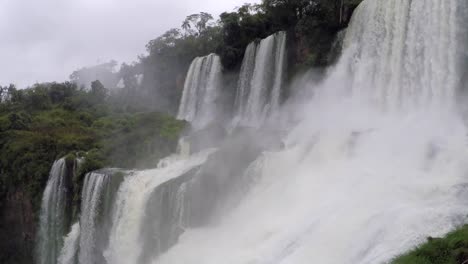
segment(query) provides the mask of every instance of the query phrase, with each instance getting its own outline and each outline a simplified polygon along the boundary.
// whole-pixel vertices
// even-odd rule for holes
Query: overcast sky
[[[114,59],[120,62],[130,62],[135,61],[138,55],[145,52],[145,44],[170,28],[179,27],[182,21],[187,15],[202,11],[217,15],[224,11],[230,11],[246,2],[259,2],[259,0],[0,0],[0,85],[14,83],[21,87],[44,81],[66,81],[71,72],[80,67],[92,65]]]

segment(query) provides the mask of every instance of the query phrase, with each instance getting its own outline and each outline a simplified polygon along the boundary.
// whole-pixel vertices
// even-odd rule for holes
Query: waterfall
[[[71,198],[70,188],[72,175],[70,173],[70,168],[67,168],[67,164],[64,158],[54,161],[50,174],[42,199],[41,209],[36,256],[36,260],[38,264],[55,264],[63,244],[63,236],[68,232],[70,216],[70,206],[69,202]]]
[[[463,22],[460,21],[464,3],[458,0],[451,0],[443,1],[439,0],[425,1],[394,0],[390,1],[364,1],[356,10],[344,41],[345,51],[341,61],[342,71],[349,73],[345,78],[350,82],[353,95],[358,98],[366,98],[375,104],[388,109],[394,109],[426,106],[430,104],[446,104],[453,101],[460,83],[460,64],[464,58],[461,55],[464,48],[461,43]]]
[[[205,126],[216,118],[217,109],[217,100],[220,92],[222,67],[220,57],[214,54],[203,57],[198,57],[193,60],[188,72],[185,83],[182,97],[177,118],[183,120],[188,120],[195,128],[201,128]]]
[[[82,201],[80,223],[80,228],[81,230],[79,244],[79,256],[78,254],[79,263],[102,263],[96,259],[98,259],[98,252],[99,248],[97,238],[98,240],[99,229],[97,225],[99,221],[98,217],[100,213],[102,217],[104,217],[102,208],[105,206],[104,202],[106,191],[105,193],[106,186],[110,181],[113,176],[106,173],[93,172],[88,174],[87,174],[84,182],[82,194]]]
[[[286,32],[279,32],[260,41],[258,45],[254,42],[248,45],[241,68],[238,86],[236,94],[236,115],[233,123],[250,126],[258,126],[267,120],[270,115],[278,111],[281,98],[281,87],[283,86],[286,61]]]
[[[369,264],[390,262],[392,258],[426,241],[428,236],[438,237],[467,222],[468,200],[468,176],[467,128],[456,107],[455,96],[462,87],[460,80],[465,34],[467,2],[463,0],[364,0],[355,12],[345,37],[342,55],[336,66],[330,69],[324,81],[315,88],[316,92],[305,107],[299,109],[300,121],[284,139],[285,150],[265,153],[248,172],[255,177],[254,185],[235,208],[223,214],[221,220],[203,228],[187,228],[178,242],[153,263],[158,264],[173,263],[324,263],[329,264],[350,263]],[[238,90],[238,95],[245,95],[245,90]],[[262,80],[257,74],[253,79]],[[256,58],[261,56],[257,48]]]
[[[111,229],[109,245],[104,253],[107,263],[119,264],[130,263],[142,263],[144,259],[157,254],[173,243],[181,229],[178,218],[182,213],[182,205],[177,203],[177,197],[181,191],[181,184],[171,185],[165,185],[172,180],[180,178],[200,166],[213,151],[209,150],[197,153],[189,157],[171,156],[160,162],[160,166],[156,169],[138,172],[125,180],[119,189],[112,218],[114,222]],[[150,240],[152,244],[144,242]]]
[[[247,105],[247,101],[249,94],[251,86],[251,81],[253,76],[253,72],[255,67],[255,60],[257,48],[257,45],[254,41],[247,46],[241,68],[239,77],[238,86],[236,93],[235,105],[236,113],[234,113],[240,117],[244,115],[246,110]]]
[[[124,172],[112,169],[108,169],[89,173],[85,176],[81,199],[81,215],[78,222],[73,225],[69,234],[65,237],[65,241],[58,258],[58,264],[82,264],[105,263],[103,253],[108,244],[110,226],[113,224],[112,213],[112,209],[117,191],[126,173]]]

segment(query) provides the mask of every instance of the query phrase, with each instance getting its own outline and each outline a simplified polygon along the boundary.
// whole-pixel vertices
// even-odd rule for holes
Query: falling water
[[[356,10],[344,42],[346,52],[343,56],[341,66],[352,74],[345,76],[351,84],[354,97],[370,99],[375,104],[383,107],[392,109],[427,106],[433,104],[446,104],[452,102],[460,83],[460,64],[463,59],[462,54],[463,45],[460,40],[462,39],[461,16],[464,9],[460,0],[451,0],[443,1],[439,0],[425,1],[394,0],[390,1],[365,1]]]
[[[255,61],[257,49],[257,45],[254,41],[247,46],[242,64],[240,71],[238,87],[236,93],[235,108],[237,112],[235,113],[238,117],[242,117],[245,113],[247,105],[247,101],[251,87],[251,82],[255,66]]]
[[[79,247],[79,243],[80,227],[79,223],[75,223],[72,227],[70,232],[65,238],[63,247],[60,253],[59,259],[58,260],[58,264],[74,264],[77,257]]]
[[[115,206],[112,218],[115,221],[112,226],[109,245],[105,253],[105,257],[108,263],[118,264],[135,263],[141,263],[140,259],[145,254],[157,254],[164,247],[178,236],[175,232],[180,232],[173,228],[183,228],[177,225],[178,221],[173,222],[169,221],[164,225],[164,219],[177,219],[181,207],[177,207],[176,193],[178,188],[173,192],[167,193],[171,188],[159,187],[173,179],[179,178],[195,169],[203,163],[211,152],[211,150],[198,153],[187,158],[177,155],[169,157],[160,162],[159,168],[151,170],[137,172],[136,174],[126,178],[120,188],[115,202]],[[145,244],[141,234],[147,235],[154,243],[149,244]],[[168,195],[175,194],[167,199],[163,199],[166,192]],[[171,206],[176,205],[176,208],[172,212]],[[145,252],[142,251],[149,246],[148,250]],[[155,217],[147,218],[148,214]]]
[[[53,164],[45,191],[44,192],[41,206],[41,210],[37,248],[37,258],[36,260],[38,264],[55,264],[63,244],[63,236],[68,232],[70,215],[70,205],[68,204],[70,193],[71,174],[64,158],[58,160]]]
[[[80,229],[79,256],[78,254],[79,263],[101,263],[98,259],[99,250],[98,239],[99,231],[103,231],[96,225],[100,222],[98,218],[105,208],[106,188],[114,176],[108,173],[92,172],[87,175],[84,182],[82,196],[82,202],[80,222]]]
[[[221,83],[221,75],[222,69],[220,57],[214,54],[207,55],[209,56],[195,58],[190,67],[187,75],[178,114],[178,119],[189,121],[195,127],[200,129],[216,118],[217,109],[217,100],[219,95],[219,91]]]
[[[240,123],[241,125],[256,126],[263,123],[271,114],[278,111],[281,95],[281,87],[283,86],[286,61],[286,32],[279,32],[261,41],[258,45],[254,42],[248,45],[242,65],[239,80],[236,97],[236,116],[233,123]]]
[[[320,90],[302,111],[302,120],[284,140],[286,149],[280,152],[265,153],[255,168],[256,184],[235,209],[224,215],[223,220],[208,227],[187,229],[177,244],[152,263],[207,263],[321,263],[328,264],[351,263],[371,264],[388,262],[394,257],[425,241],[427,236],[439,236],[467,222],[468,200],[468,172],[467,129],[456,109],[454,97],[460,87],[460,61],[463,57],[461,29],[467,22],[461,11],[467,8],[465,0],[390,0],[365,0],[356,11],[346,35],[343,54],[336,67],[330,70],[327,80],[314,89]]]
[[[74,264],[79,263],[83,264],[104,263],[103,250],[107,247],[110,227],[112,223],[111,213],[114,200],[119,186],[127,172],[120,171],[112,169],[109,169],[88,173],[85,177],[81,198],[81,215],[78,222],[73,225],[69,234],[65,237],[65,241],[58,258],[58,264]]]

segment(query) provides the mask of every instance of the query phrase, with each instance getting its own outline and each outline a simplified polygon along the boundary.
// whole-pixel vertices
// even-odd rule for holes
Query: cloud
[[[80,67],[114,59],[121,62],[130,62],[136,60],[137,56],[145,52],[145,44],[159,35],[169,28],[178,27],[187,14],[204,11],[217,15],[224,11],[230,11],[245,2],[259,2],[246,0],[109,0],[0,0],[0,84],[14,83],[22,87],[38,82],[49,81],[62,81],[68,79],[68,75],[74,70]]]

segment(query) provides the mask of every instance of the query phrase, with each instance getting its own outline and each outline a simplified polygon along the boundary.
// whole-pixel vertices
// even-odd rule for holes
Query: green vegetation
[[[85,173],[104,167],[137,168],[154,166],[157,161],[175,150],[179,135],[186,125],[165,114],[150,112],[129,111],[112,102],[115,97],[107,97],[107,91],[100,82],[92,82],[92,89],[88,91],[78,89],[73,83],[40,84],[26,90],[17,90],[13,86],[2,89],[4,95],[0,108],[0,191],[0,206],[7,194],[17,189],[26,190],[32,200],[33,207],[37,210],[40,205],[41,197],[51,165],[57,158],[65,156],[70,160],[77,156],[85,157],[85,161],[79,172],[81,178]]]
[[[465,226],[449,234],[443,238],[429,238],[426,243],[408,253],[397,258],[392,261],[393,264],[464,264],[468,263],[468,226]]]

